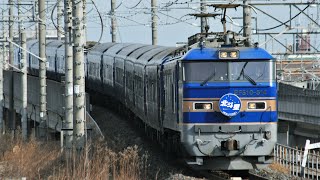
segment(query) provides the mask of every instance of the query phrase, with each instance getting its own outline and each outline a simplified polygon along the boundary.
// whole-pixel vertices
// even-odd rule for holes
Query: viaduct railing
[[[320,159],[320,155],[319,151],[309,151],[307,158],[307,162],[305,168],[302,167],[302,163],[304,150],[301,148],[302,149],[294,148],[290,147],[279,144],[277,144],[274,148],[274,162],[279,164],[287,168],[291,176],[298,176],[300,177],[302,173],[303,178],[309,179],[318,180],[320,179],[320,165],[319,167]]]

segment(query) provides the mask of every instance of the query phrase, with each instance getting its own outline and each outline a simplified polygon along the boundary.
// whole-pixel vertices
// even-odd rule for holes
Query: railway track
[[[268,180],[268,178],[260,176],[256,174],[254,174],[248,171],[234,171],[230,173],[229,172],[219,171],[215,171],[211,172],[199,172],[199,174],[203,176],[205,178],[211,180],[211,179],[214,180]]]
[[[268,178],[257,175],[258,174],[249,173],[249,180],[268,180]]]

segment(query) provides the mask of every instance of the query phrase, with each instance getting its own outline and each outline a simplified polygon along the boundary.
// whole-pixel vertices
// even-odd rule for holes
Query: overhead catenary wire
[[[104,25],[101,13],[100,12],[94,1],[95,0],[91,0],[91,1],[95,8],[98,14],[98,16],[100,20],[101,29],[100,36],[97,42],[97,44],[101,42],[102,36],[103,38]],[[57,7],[58,3],[58,1],[54,6],[51,12],[51,19],[52,23],[54,26],[56,30],[57,30],[64,35],[65,35],[65,32],[60,30],[59,28],[58,30],[58,28],[54,21],[53,15],[56,7]],[[88,49],[88,50],[92,49],[94,46]]]
[[[62,34],[65,35],[65,32],[59,29],[55,23],[53,17],[54,12],[59,2],[58,0],[57,2],[54,6],[51,12],[51,19],[52,23],[57,31],[58,31]]]
[[[121,1],[118,6],[115,7],[115,11],[117,9],[122,5],[123,1]]]
[[[133,9],[137,7],[142,1],[143,0],[140,0],[137,4],[131,7],[127,7],[125,4],[124,7],[126,7],[128,9]],[[121,1],[121,3],[122,3],[122,2]]]
[[[114,15],[118,18],[125,19],[134,23],[136,23],[137,24],[129,25],[122,25],[124,26],[119,25],[119,27],[132,26],[150,26],[149,23],[141,22],[134,20],[138,18],[133,18],[134,16],[144,14],[149,14],[150,12],[149,13],[150,8],[149,7],[141,8],[142,0],[140,1],[141,0],[134,5],[135,6],[129,7],[124,4],[123,3],[123,7],[125,7],[130,11],[117,11],[117,15]],[[190,23],[186,22],[190,20],[193,18],[183,20],[182,18],[177,18],[168,14],[163,13],[159,13],[169,18],[177,20],[173,22],[163,21],[160,18],[160,22],[159,25],[171,25],[181,23],[186,23],[194,26],[198,26],[196,24],[192,23]],[[195,10],[197,9],[191,8],[186,8],[191,10]],[[109,13],[103,16],[107,16],[111,17]],[[162,9],[162,11],[169,11],[166,9]],[[127,14],[127,16],[119,15],[121,14]],[[158,8],[162,8],[163,7],[157,6]],[[139,7],[138,6],[140,5],[139,9],[135,7]],[[128,9],[130,8],[135,8],[133,9]]]
[[[104,29],[104,25],[102,17],[100,12],[97,6],[96,7],[96,2],[95,4],[94,0],[91,0],[91,1],[96,9],[99,16],[101,28],[100,36],[98,41],[99,42],[95,44],[99,44],[103,36]],[[94,46],[88,49],[88,50],[92,49]]]
[[[30,20],[31,21],[27,22],[23,20],[21,21],[24,22],[24,24],[25,28],[23,29],[29,29],[40,21],[40,19],[39,18],[35,20],[34,19],[34,15],[31,16],[33,17],[28,16],[24,16],[24,20],[26,18]],[[33,8],[27,8],[23,6],[20,6],[19,12],[20,10],[21,14],[22,12],[23,14],[22,9],[28,12],[29,11],[31,11],[35,8],[31,7]],[[47,6],[46,9],[47,10],[53,7],[54,5],[51,4]],[[15,36],[19,35],[19,32],[13,32],[13,34],[14,38]],[[5,12],[8,11],[8,8],[0,8],[1,9]],[[16,7],[18,7],[18,4],[14,3],[12,4]],[[15,18],[14,16],[14,19],[18,19],[17,15]],[[51,24],[46,24],[47,26]],[[29,25],[26,25],[27,24]]]
[[[308,4],[304,9],[294,16],[288,20],[276,26],[268,28],[262,29],[256,29],[259,31],[266,31],[270,30],[275,29],[284,25],[286,25],[286,24],[294,19],[307,9],[309,6]]]
[[[120,4],[118,2],[116,8],[118,8],[117,13],[117,17],[124,19],[117,27],[143,26],[147,26],[146,27],[150,26],[150,21],[146,20],[146,15],[149,14],[150,7],[145,6],[150,2],[147,0],[136,0],[130,3],[125,3],[127,2],[122,0]],[[171,10],[180,9],[186,9],[186,11],[197,11],[196,7],[199,2],[195,0],[166,0],[166,1],[158,5],[158,10],[162,12],[158,14],[159,18],[159,26],[167,26],[176,24],[181,23],[185,23],[196,27],[198,23],[194,22],[191,18],[189,19],[185,18],[181,18],[175,13],[171,12]],[[56,30],[56,21],[52,20],[53,22],[51,28],[53,25]],[[50,7],[56,8],[55,1]],[[231,24],[235,25],[241,28],[241,25],[237,25],[237,23],[231,23]],[[101,27],[105,30],[107,26],[103,25]],[[98,22],[101,22],[101,18],[95,20]],[[260,29],[256,28],[258,32],[265,29]],[[103,32],[101,39],[106,33]],[[103,12],[100,11],[104,17],[105,16]],[[207,2],[212,2],[214,1],[207,0]],[[173,5],[168,6],[167,7],[168,3]],[[53,13],[53,19],[56,17]],[[230,23],[228,17],[227,23]],[[238,32],[238,28],[234,30]],[[210,23],[212,23],[217,20],[215,20]],[[107,25],[109,23],[103,23]],[[275,26],[271,28],[276,28]],[[177,18],[175,19],[171,17]],[[284,23],[279,22],[282,24]],[[228,1],[229,2],[232,0]]]

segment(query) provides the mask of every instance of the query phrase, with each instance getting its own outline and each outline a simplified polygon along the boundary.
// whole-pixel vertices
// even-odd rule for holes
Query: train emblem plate
[[[219,108],[222,114],[226,116],[231,117],[236,115],[240,112],[241,106],[241,102],[240,98],[236,95],[231,93],[230,93],[223,95],[220,99],[219,104]]]

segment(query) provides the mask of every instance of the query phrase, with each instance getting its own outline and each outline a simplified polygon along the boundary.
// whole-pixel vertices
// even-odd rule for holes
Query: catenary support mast
[[[9,79],[9,127],[12,131],[13,135],[15,131],[15,123],[16,125],[15,119],[14,100],[14,92],[13,73],[12,69],[13,70],[10,66],[9,70],[11,71],[9,77],[10,81]],[[13,29],[14,25],[13,18],[13,1],[11,0],[9,0],[9,39],[12,43],[13,39]],[[9,63],[12,65],[14,63],[13,44],[11,43],[9,43]]]
[[[84,61],[84,41],[85,39],[83,19],[83,0],[73,0],[73,40],[74,44],[73,49],[73,68],[74,72],[73,76],[74,90],[74,131],[73,135],[75,147],[78,152],[84,148],[86,135],[85,132],[85,84]]]
[[[249,5],[250,0],[244,0],[243,3],[244,3],[243,12],[243,25],[244,27],[243,36],[246,37],[245,44],[246,48],[247,47],[251,46],[251,37],[252,33],[251,28],[251,9]]]
[[[6,45],[4,41],[2,44],[2,60],[0,62],[0,137],[4,131],[3,131],[5,128],[3,116],[4,99],[3,94],[3,69],[6,58]],[[2,36],[4,39],[5,35],[5,22],[2,22]],[[4,17],[4,11],[2,11],[2,17]],[[4,18],[3,19],[4,21]]]
[[[116,0],[111,0],[111,28],[112,38],[112,42],[116,42],[117,41],[116,38],[116,34],[117,28],[116,30],[117,23],[116,19],[115,14]]]
[[[72,41],[72,4],[71,0],[64,0],[64,19],[65,25],[64,23],[65,37],[65,123],[64,128],[66,129],[65,138],[65,142],[64,146],[68,153],[70,153],[72,148],[73,134],[73,62]]]
[[[47,114],[46,89],[46,61],[46,17],[45,0],[39,0],[39,57],[43,60],[40,60],[39,65],[39,69],[40,89],[40,126],[41,130],[45,130],[39,135],[43,137],[48,135],[47,134],[43,134],[43,132],[47,133]]]
[[[57,36],[58,40],[61,40],[62,34],[61,21],[63,12],[62,14],[62,1],[64,0],[58,0],[57,5]]]
[[[21,63],[22,78],[21,83],[22,101],[22,109],[21,118],[22,132],[22,136],[23,140],[27,140],[28,131],[27,126],[27,65],[26,52],[25,50],[21,50],[21,60],[20,65]],[[26,44],[26,34],[22,29],[21,34],[21,46],[23,49],[27,49]]]
[[[157,45],[158,43],[157,28],[157,24],[158,18],[156,12],[157,14],[157,0],[151,0],[151,6],[152,22],[152,45]]]

